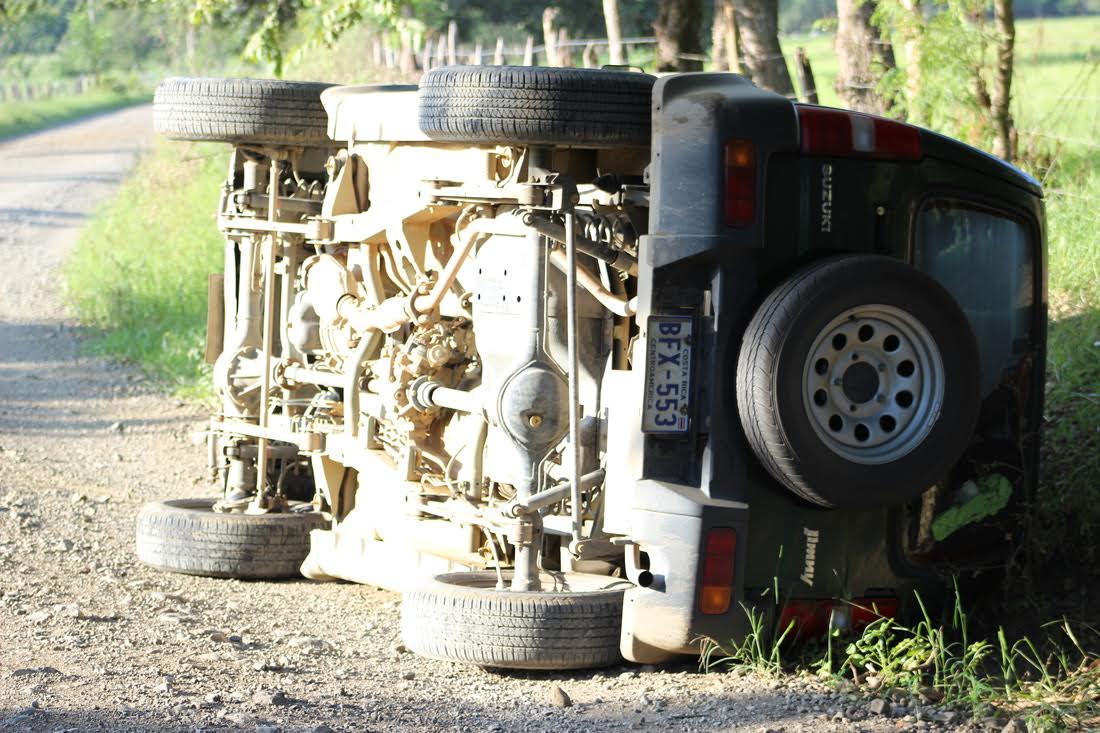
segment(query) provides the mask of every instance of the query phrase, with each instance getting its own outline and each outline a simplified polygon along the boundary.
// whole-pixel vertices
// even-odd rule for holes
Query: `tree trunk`
[[[603,0],[603,10],[608,40],[609,60],[612,65],[621,65],[625,63],[624,58],[618,0]]]
[[[684,54],[702,56],[701,32],[703,11],[702,0],[658,0],[657,16],[653,23],[657,44],[657,71],[695,71],[703,69],[701,60],[684,58]]]
[[[1010,113],[1011,87],[1014,65],[1014,49],[1015,33],[1013,0],[994,0],[994,20],[997,31],[996,62],[991,95],[991,110],[994,129],[993,154],[1007,161],[1011,162],[1015,156],[1014,133],[1014,123]]]
[[[837,11],[838,23],[835,46],[839,67],[835,88],[844,105],[853,110],[881,115],[888,113],[888,103],[878,91],[877,85],[883,74],[894,67],[895,63],[893,51],[888,40],[884,39],[871,21],[876,5],[875,0],[837,0]]]
[[[543,10],[542,22],[544,46],[547,66],[560,66],[556,46],[556,33],[555,23],[561,9],[555,7],[548,7]]]
[[[522,65],[527,66],[534,66],[534,40],[533,36],[529,35],[526,38]]]
[[[921,66],[923,62],[921,48],[921,37],[924,26],[923,12],[921,0],[899,0],[902,6],[912,17],[902,28],[903,44],[906,62],[906,85],[905,90],[908,122],[920,125],[923,115],[919,107],[919,99],[922,82]]]
[[[789,97],[794,97],[794,87],[778,40],[778,0],[742,0],[736,7],[737,24],[748,74],[756,85]]]
[[[718,71],[728,70],[737,73],[741,73],[740,53],[736,18],[733,0],[715,0],[715,9],[712,28],[712,53],[714,69]]]
[[[597,68],[599,64],[598,61],[597,47],[595,43],[589,42],[584,46],[581,57],[582,57],[582,66],[585,68]]]

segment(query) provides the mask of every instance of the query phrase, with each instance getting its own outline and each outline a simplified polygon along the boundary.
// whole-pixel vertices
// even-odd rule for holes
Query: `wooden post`
[[[446,55],[447,47],[445,38],[441,36],[438,40],[436,46],[434,67],[441,67],[446,65]]]
[[[456,46],[458,30],[457,29],[457,21],[451,20],[448,25],[447,44],[447,63],[450,65],[458,65]]]
[[[818,95],[812,69],[807,55],[803,47],[796,48],[796,72],[799,84],[801,101],[811,104],[818,104]]]
[[[561,9],[554,7],[548,7],[544,9],[542,20],[543,36],[546,61],[546,66],[560,66],[556,45],[556,38],[555,21]]]
[[[432,67],[435,38],[430,36],[425,43],[422,59],[422,68],[424,72],[429,71]]]
[[[493,64],[497,66],[504,65],[505,61],[504,50],[504,41],[503,37],[498,36],[496,40],[496,45],[494,55]]]
[[[470,60],[472,65],[481,65],[482,61],[483,47],[482,42],[479,40],[475,42],[474,50]]]
[[[568,45],[569,39],[568,30],[564,27],[560,27],[558,30],[556,49],[559,65],[563,67],[574,67],[572,47]]]
[[[528,35],[526,39],[523,58],[523,66],[534,66],[534,36]]]
[[[595,43],[590,41],[584,46],[582,53],[582,65],[586,68],[597,68],[599,64],[598,57],[596,49],[597,47]]]

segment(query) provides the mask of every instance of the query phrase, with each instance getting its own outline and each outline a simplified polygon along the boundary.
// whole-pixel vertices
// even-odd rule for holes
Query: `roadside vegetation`
[[[147,90],[103,89],[82,94],[61,96],[41,100],[19,101],[9,101],[0,106],[0,139],[28,133],[67,121],[151,100],[151,93]]]
[[[994,730],[1041,733],[1071,730],[1096,730],[1100,723],[1100,658],[1093,652],[1099,640],[1095,629],[1076,627],[1064,620],[1044,626],[1036,635],[1014,637],[1003,626],[978,631],[957,589],[943,617],[932,615],[917,596],[921,616],[909,625],[882,616],[853,633],[843,621],[855,607],[833,614],[828,635],[822,640],[799,640],[795,622],[779,628],[777,607],[743,606],[750,630],[740,643],[705,642],[699,666],[706,671],[740,670],[766,676],[803,673],[830,682],[854,700],[863,699],[873,714],[937,722],[957,722],[964,716],[978,719]],[[875,609],[859,607],[865,614],[874,615]]]
[[[64,270],[68,297],[81,321],[92,330],[86,344],[90,351],[137,364],[185,398],[206,399],[211,393],[209,369],[202,361],[208,275],[221,270],[222,243],[213,216],[226,166],[226,146],[160,142],[123,186],[116,198],[102,209],[88,225]]]

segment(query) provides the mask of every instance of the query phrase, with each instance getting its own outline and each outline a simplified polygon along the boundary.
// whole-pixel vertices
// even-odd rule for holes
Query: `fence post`
[[[482,43],[479,39],[475,44],[473,53],[471,57],[471,64],[476,65],[481,65],[482,61],[483,47]]]
[[[534,66],[534,36],[528,35],[526,39],[523,58],[523,66]]]
[[[546,63],[547,66],[560,66],[556,45],[555,21],[561,9],[554,7],[548,7],[543,10],[542,24]]]
[[[563,26],[558,29],[556,48],[556,52],[558,59],[558,65],[565,67],[574,67],[572,48],[569,44],[569,36],[567,28]]]
[[[582,52],[582,65],[586,68],[596,68],[598,65],[598,58],[596,50],[597,47],[595,42],[589,41],[585,46]]]
[[[435,37],[430,37],[426,40],[423,55],[422,67],[425,72],[429,71],[433,65],[433,56],[435,49]]]
[[[458,64],[456,47],[458,30],[456,21],[452,20],[448,23],[447,44],[447,64],[454,65]]]
[[[504,65],[505,61],[504,52],[504,41],[503,37],[498,36],[496,40],[496,45],[494,55],[493,64],[497,66]]]
[[[796,48],[796,62],[795,66],[801,95],[801,101],[811,104],[818,104],[818,95],[812,69],[807,55],[803,47]]]

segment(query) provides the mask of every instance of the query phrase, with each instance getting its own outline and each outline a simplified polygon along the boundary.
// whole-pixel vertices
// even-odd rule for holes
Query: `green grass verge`
[[[83,234],[64,270],[68,298],[81,321],[93,329],[87,345],[92,352],[136,363],[153,376],[169,384],[182,396],[206,400],[211,394],[209,368],[202,363],[208,275],[222,270],[222,239],[213,219],[228,154],[227,145],[195,145],[161,142],[150,156],[141,162],[114,199],[97,214]]]
[[[121,92],[102,90],[80,95],[28,101],[7,101],[0,105],[0,139],[31,132],[71,120],[144,102],[150,102],[152,95],[147,92]]]

